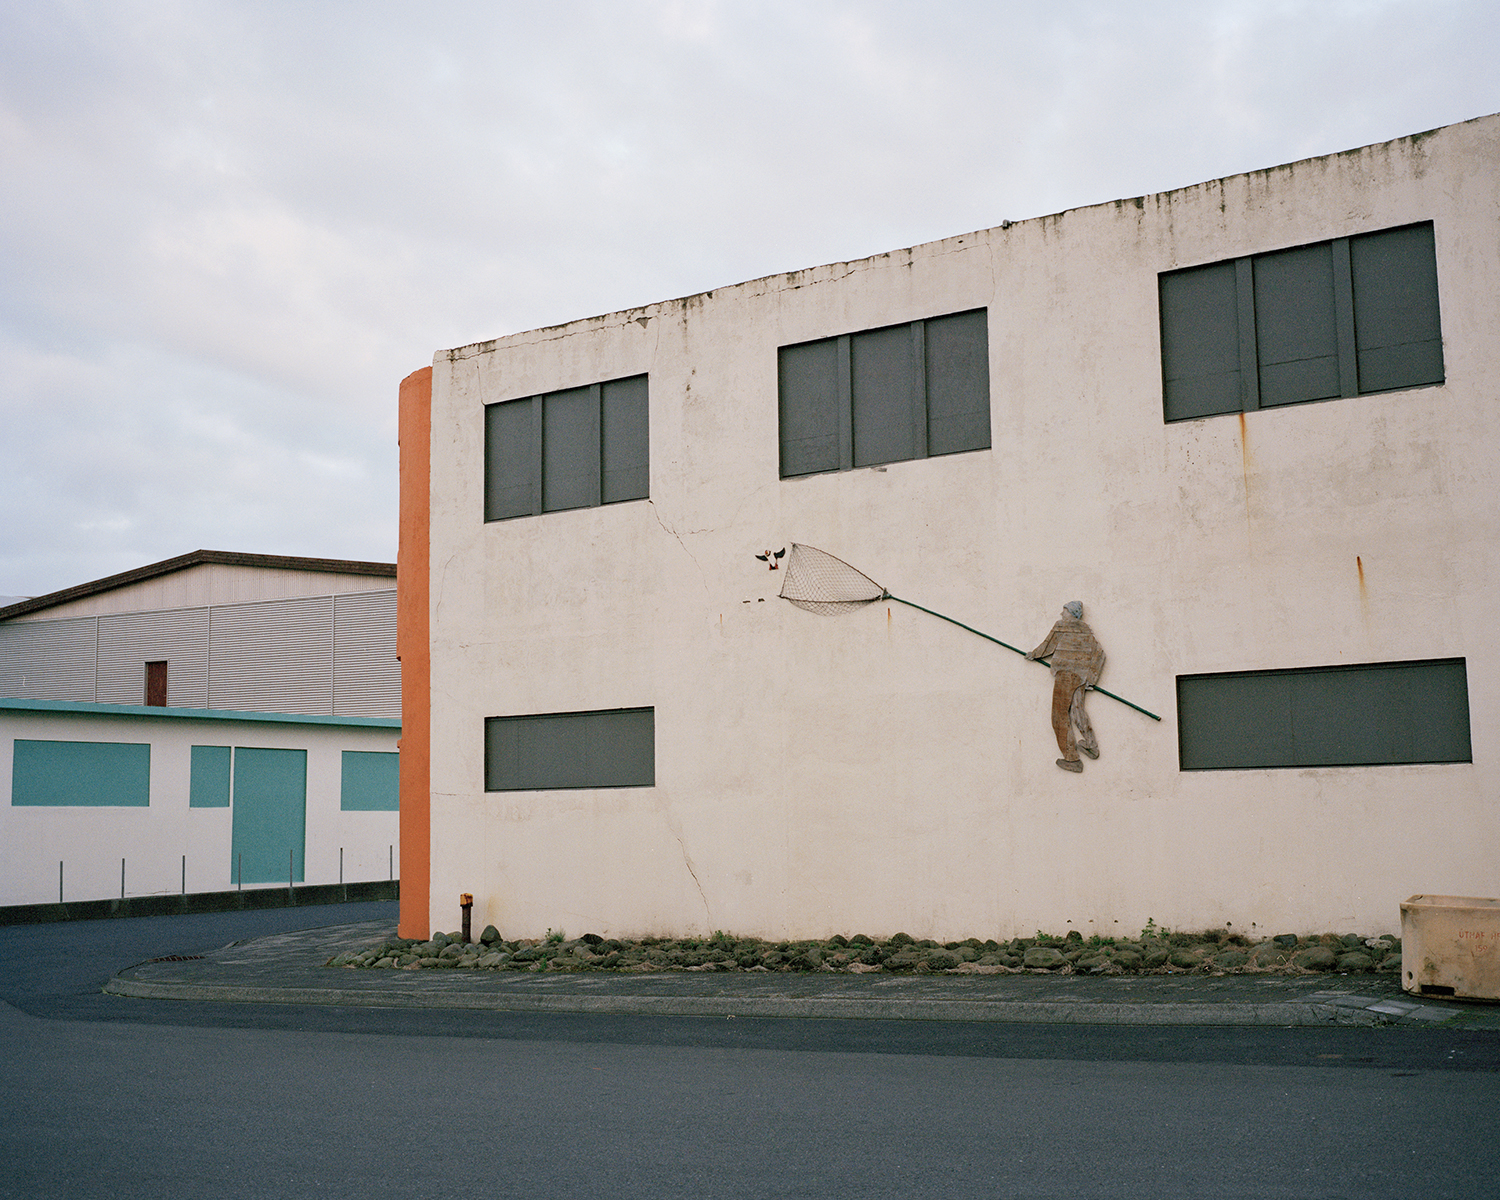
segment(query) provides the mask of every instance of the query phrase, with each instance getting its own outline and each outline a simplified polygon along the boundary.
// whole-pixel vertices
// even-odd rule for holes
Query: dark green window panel
[[[781,475],[785,478],[990,448],[987,316],[985,309],[966,312],[779,348],[778,363]]]
[[[1443,383],[1444,374],[1433,225],[1429,222],[1165,273],[1159,277],[1164,416],[1168,422],[1305,402]]]
[[[927,393],[927,454],[934,456],[991,447],[989,392],[987,314],[984,309],[926,320],[924,324],[925,378]]]
[[[630,787],[654,787],[654,708],[643,708],[544,714],[487,718],[485,726],[485,786],[487,791],[536,790]]]
[[[605,504],[647,498],[649,494],[648,388],[646,375],[603,383],[601,390],[601,502]]]
[[[192,746],[190,773],[190,808],[226,808],[230,806],[231,760],[231,748],[226,746]]]
[[[341,811],[399,811],[399,754],[392,752],[365,752],[344,750],[341,756]]]
[[[1239,312],[1235,263],[1227,261],[1160,276],[1161,327],[1165,407],[1168,421],[1241,411],[1244,406],[1240,365]]]
[[[1390,230],[1349,240],[1360,391],[1371,392],[1442,383],[1444,375],[1433,226],[1426,224]]]
[[[485,520],[495,520],[530,514],[540,510],[540,476],[534,424],[533,399],[488,405],[485,410],[486,451]]]
[[[15,739],[13,751],[12,782],[12,806],[149,807],[150,744]]]
[[[916,429],[925,407],[920,408],[913,402],[917,393],[913,374],[917,348],[911,326],[898,326],[851,335],[850,341],[850,371],[852,392],[853,464],[858,467],[909,460],[925,454],[925,436],[919,449]]]
[[[1183,770],[1361,766],[1472,762],[1465,659],[1452,659],[1286,670],[1182,676],[1177,679],[1180,762]]]
[[[231,868],[233,880],[249,884],[303,881],[306,819],[306,750],[295,749],[235,747],[233,755],[233,800]]]
[[[840,365],[847,378],[847,345],[840,356],[839,338],[782,348],[778,355],[781,477],[837,471],[844,456],[840,453]]]
[[[1340,396],[1340,386],[1331,243],[1325,243],[1255,257],[1253,277],[1260,407],[1268,407]]]
[[[490,521],[645,498],[649,496],[649,444],[648,377],[639,376],[488,405],[485,409],[485,521]]]

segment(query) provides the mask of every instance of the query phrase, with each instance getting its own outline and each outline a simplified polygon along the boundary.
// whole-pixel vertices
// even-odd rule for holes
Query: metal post
[[[471,911],[473,903],[473,895],[468,893],[462,893],[460,897],[462,942],[467,945],[471,943]]]
[[[294,882],[294,849],[289,848],[289,895],[288,904],[292,906],[294,894],[293,890]]]
[[[237,867],[236,871],[237,885],[237,890],[242,890],[243,885],[242,870],[242,865],[243,855],[241,851],[237,856]]]
[[[185,853],[182,856],[182,894],[186,895],[186,888]]]
[[[125,882],[126,860],[122,856],[121,865],[121,896],[122,902],[125,897]]]
[[[388,844],[388,878],[393,881],[394,876],[393,869],[393,844]]]
[[[59,885],[58,889],[59,899],[59,904],[63,903],[63,861],[59,860]]]
[[[339,882],[342,887],[344,879],[344,867],[343,863],[344,855],[343,847],[340,847],[339,872]]]

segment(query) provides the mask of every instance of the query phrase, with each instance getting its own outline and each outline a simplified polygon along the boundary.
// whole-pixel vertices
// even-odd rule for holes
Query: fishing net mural
[[[832,554],[804,544],[792,543],[785,567],[786,573],[779,597],[799,608],[820,615],[835,615],[853,611],[878,601],[890,601],[914,608],[942,620],[1044,666],[1051,666],[1046,658],[1032,658],[1017,647],[945,615],[894,595],[870,577]],[[1157,721],[1159,716],[1105,689],[1093,685],[1092,689]]]

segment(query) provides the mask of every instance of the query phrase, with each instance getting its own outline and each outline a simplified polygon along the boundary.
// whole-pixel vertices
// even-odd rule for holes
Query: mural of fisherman
[[[1058,768],[1080,774],[1083,769],[1079,751],[1097,760],[1099,753],[1097,740],[1084,707],[1085,694],[1097,684],[1106,656],[1090,628],[1083,620],[1083,603],[1075,600],[1064,605],[1061,615],[1043,642],[1025,656],[1028,660],[1047,659],[1054,681],[1051,718],[1059,749],[1064,756],[1056,760]]]

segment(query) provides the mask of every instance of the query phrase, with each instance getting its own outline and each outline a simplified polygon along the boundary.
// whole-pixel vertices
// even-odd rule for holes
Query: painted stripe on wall
[[[134,743],[55,741],[15,739],[13,753],[12,806],[64,806],[149,807],[150,745]]]

